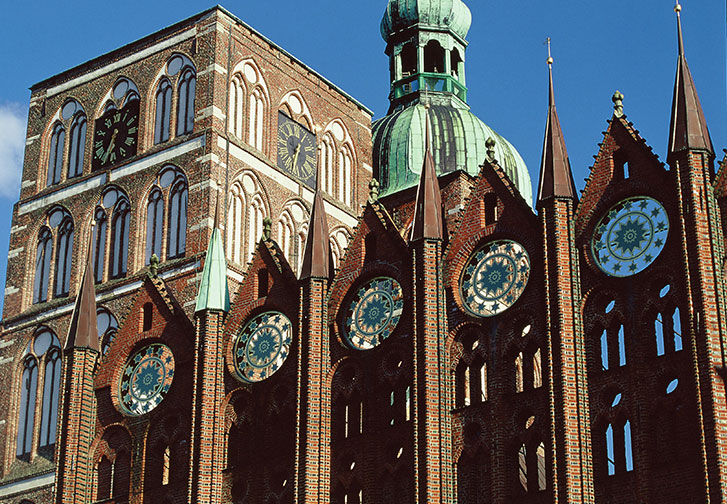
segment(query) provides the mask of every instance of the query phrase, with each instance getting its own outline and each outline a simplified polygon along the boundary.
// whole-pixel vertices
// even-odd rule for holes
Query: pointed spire
[[[439,183],[437,177],[434,159],[432,154],[431,135],[431,130],[429,118],[429,105],[426,105],[426,150],[417,194],[414,218],[412,226],[411,241],[422,239],[443,239],[442,203]]]
[[[553,197],[576,198],[576,191],[565,143],[555,104],[552,67],[553,59],[550,53],[550,39],[548,39],[548,50],[549,54],[547,62],[549,69],[549,107],[541,165],[538,202]]]
[[[677,16],[678,46],[679,54],[673,100],[669,142],[669,156],[682,151],[690,149],[705,150],[714,154],[713,147],[704,114],[691,73],[688,66],[685,54],[680,13],[682,8],[678,2],[674,10]]]
[[[81,348],[87,348],[100,352],[97,324],[97,311],[94,280],[93,251],[93,239],[95,224],[93,221],[89,235],[89,243],[85,268],[82,279],[80,290],[75,303],[66,343],[66,349]]]
[[[212,234],[207,252],[201,281],[197,297],[195,312],[207,310],[213,311],[230,312],[230,300],[227,276],[227,266],[222,239],[218,226],[219,199],[215,210],[214,225]]]
[[[316,192],[314,198],[300,275],[300,280],[306,280],[310,278],[329,278],[330,274],[330,254],[329,231],[320,182],[320,167],[317,175]]]

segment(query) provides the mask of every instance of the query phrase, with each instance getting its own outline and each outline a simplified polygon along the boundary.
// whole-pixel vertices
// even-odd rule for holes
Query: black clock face
[[[139,100],[133,100],[121,109],[111,109],[95,121],[95,128],[93,150],[93,170],[99,169],[111,166],[134,156],[137,151],[139,106]]]
[[[289,118],[284,114],[280,112],[279,117],[277,154],[277,164],[280,169],[313,188],[315,187],[316,145],[315,135],[304,127]]]

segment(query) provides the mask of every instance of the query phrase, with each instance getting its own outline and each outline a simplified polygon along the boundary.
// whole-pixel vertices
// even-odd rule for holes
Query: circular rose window
[[[398,323],[403,310],[403,292],[399,283],[391,277],[379,277],[369,281],[358,288],[349,304],[344,317],[344,330],[347,341],[354,348],[360,350],[369,350],[380,344],[392,334]]]
[[[171,349],[163,344],[158,343],[147,346],[135,353],[127,362],[120,383],[120,391],[121,403],[126,413],[136,416],[142,415],[151,411],[161,403],[171,387],[175,371],[175,363]]]
[[[234,362],[239,378],[248,383],[260,382],[271,376],[281,368],[289,354],[292,341],[292,325],[289,319],[283,314],[279,312],[265,312],[251,319],[236,337],[234,349]]]
[[[656,200],[646,197],[637,197],[623,200],[609,210],[601,219],[595,229],[591,244],[593,257],[601,270],[608,275],[616,277],[625,277],[637,274],[653,263],[665,246],[669,230],[669,221],[664,207]]]
[[[530,273],[530,259],[523,246],[510,240],[499,240],[487,244],[472,255],[468,261],[461,277],[461,294],[465,307],[475,315],[482,317],[494,316],[506,310],[516,302],[523,292],[527,284]]]

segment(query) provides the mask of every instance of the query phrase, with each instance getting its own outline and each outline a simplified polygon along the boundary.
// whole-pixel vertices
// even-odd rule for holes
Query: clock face
[[[530,261],[527,253],[523,246],[518,243],[508,240],[500,240],[488,243],[472,255],[468,261],[461,278],[461,294],[465,307],[476,316],[485,317],[493,316],[503,312],[513,305],[519,298],[525,289],[530,275]]]
[[[312,188],[315,188],[316,148],[316,136],[307,129],[291,119],[281,112],[279,118],[277,152],[277,163],[279,168]]]
[[[251,319],[240,332],[235,340],[233,357],[236,370],[239,378],[246,383],[255,383],[267,379],[280,369],[289,355],[293,329],[290,320],[283,314],[279,312],[265,312]]]
[[[175,370],[175,363],[171,349],[165,345],[157,343],[148,346],[135,353],[127,362],[120,383],[120,393],[121,403],[126,413],[133,416],[140,416],[149,412],[158,406],[167,394],[171,386]]]
[[[403,309],[403,291],[400,285],[396,280],[386,277],[379,277],[371,280],[357,288],[345,314],[344,321],[344,328],[347,341],[356,350],[367,350],[372,349],[380,344],[392,334],[399,322]]]
[[[133,100],[121,109],[111,109],[95,121],[95,128],[93,148],[93,170],[105,168],[132,157],[136,154],[137,148],[139,117],[139,100]]]
[[[636,197],[623,200],[610,209],[601,219],[595,229],[591,244],[592,254],[599,268],[610,277],[627,277],[641,272],[654,262],[665,246],[669,230],[669,221],[665,208],[657,201],[648,197]]]

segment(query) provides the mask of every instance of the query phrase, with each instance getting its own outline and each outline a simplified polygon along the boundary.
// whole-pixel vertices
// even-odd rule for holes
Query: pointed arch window
[[[263,203],[258,194],[253,199],[249,211],[249,220],[248,225],[249,233],[248,248],[247,261],[251,260],[258,242],[261,237],[263,229],[263,221],[265,214]]]
[[[85,114],[79,112],[75,117],[71,125],[70,134],[69,153],[68,178],[72,178],[81,175],[83,172],[85,149],[85,144],[87,128],[87,120]]]
[[[107,309],[103,307],[99,307],[97,310],[97,333],[99,337],[99,340],[102,356],[107,354],[111,344],[115,338],[118,330],[118,322],[115,316]]]
[[[524,370],[523,353],[519,352],[515,359],[515,385],[516,393],[520,393],[525,390],[524,383]]]
[[[43,227],[39,233],[38,242],[36,250],[35,273],[33,296],[33,303],[39,303],[47,301],[48,297],[48,291],[51,261],[52,247],[52,234],[50,228]]]
[[[346,143],[341,149],[339,153],[339,200],[347,206],[351,206],[352,192],[352,179],[353,161],[352,148]]]
[[[159,82],[156,93],[156,101],[154,139],[154,144],[159,144],[169,140],[170,132],[171,105],[172,95],[172,86],[166,78]]]
[[[127,269],[129,242],[129,234],[130,206],[128,200],[124,197],[120,197],[113,210],[112,217],[111,235],[110,278],[119,278],[125,276]]]
[[[188,192],[186,180],[178,180],[173,186],[170,194],[169,217],[168,248],[167,258],[174,258],[183,256],[186,251],[187,206],[188,202]]]
[[[147,206],[147,225],[146,248],[146,265],[150,262],[152,255],[155,255],[161,259],[163,222],[164,214],[164,199],[161,191],[158,187],[153,189],[150,194]]]
[[[622,367],[627,364],[625,336],[624,324],[616,323],[616,325],[601,331],[599,340],[601,365],[604,372],[613,367]]]
[[[55,445],[56,439],[56,425],[58,416],[58,412],[61,372],[61,353],[59,345],[53,345],[48,351],[45,359],[44,384],[40,438],[39,448],[43,448]]]
[[[47,186],[58,184],[61,180],[61,176],[63,160],[63,151],[65,144],[65,127],[59,122],[54,125],[51,135],[49,155],[47,179]]]
[[[69,295],[72,258],[74,226],[70,217],[65,217],[59,226],[57,241],[56,257],[55,262],[55,278],[54,297],[60,297]]]
[[[232,77],[230,86],[229,121],[229,131],[237,137],[242,139],[243,133],[244,103],[245,99],[245,90],[242,78],[238,73]]]
[[[291,265],[293,264],[294,250],[293,237],[295,230],[292,217],[290,216],[289,212],[285,211],[281,215],[279,223],[279,240],[278,242],[282,249],[283,253]]]
[[[244,221],[246,209],[245,200],[245,194],[240,183],[236,182],[232,184],[230,192],[227,221],[227,258],[241,265],[243,250],[243,237]]]
[[[264,120],[266,114],[265,107],[265,100],[263,91],[260,87],[256,87],[251,94],[250,99],[249,126],[249,144],[261,151],[263,150],[263,142]]]
[[[663,313],[658,313],[655,319],[654,324],[657,356],[661,356],[673,352],[680,352],[683,348],[683,343],[681,317],[679,308],[674,308],[670,315],[668,310]]]
[[[608,423],[605,433],[607,471],[609,476],[633,471],[634,467],[633,463],[632,440],[631,424],[630,420],[624,420],[618,424]]]
[[[21,393],[18,426],[16,456],[21,457],[30,455],[32,448],[33,431],[34,425],[38,377],[38,366],[36,358],[31,355],[24,360],[21,378]]]
[[[104,266],[106,251],[106,247],[107,229],[108,221],[105,209],[100,206],[96,208],[94,218],[96,224],[93,231],[94,235],[94,272],[95,282],[99,283],[103,282]]]
[[[111,498],[112,475],[113,469],[112,462],[106,456],[102,456],[97,464],[96,469],[97,474],[96,477],[97,481],[96,500],[101,501]]]
[[[177,124],[177,135],[181,135],[191,133],[194,127],[194,106],[196,90],[196,75],[192,68],[187,67],[183,71],[179,82],[178,91]]]
[[[320,158],[321,168],[320,172],[321,180],[321,186],[322,190],[331,195],[334,195],[334,173],[335,151],[335,143],[329,133],[327,133],[323,136],[320,154]]]

